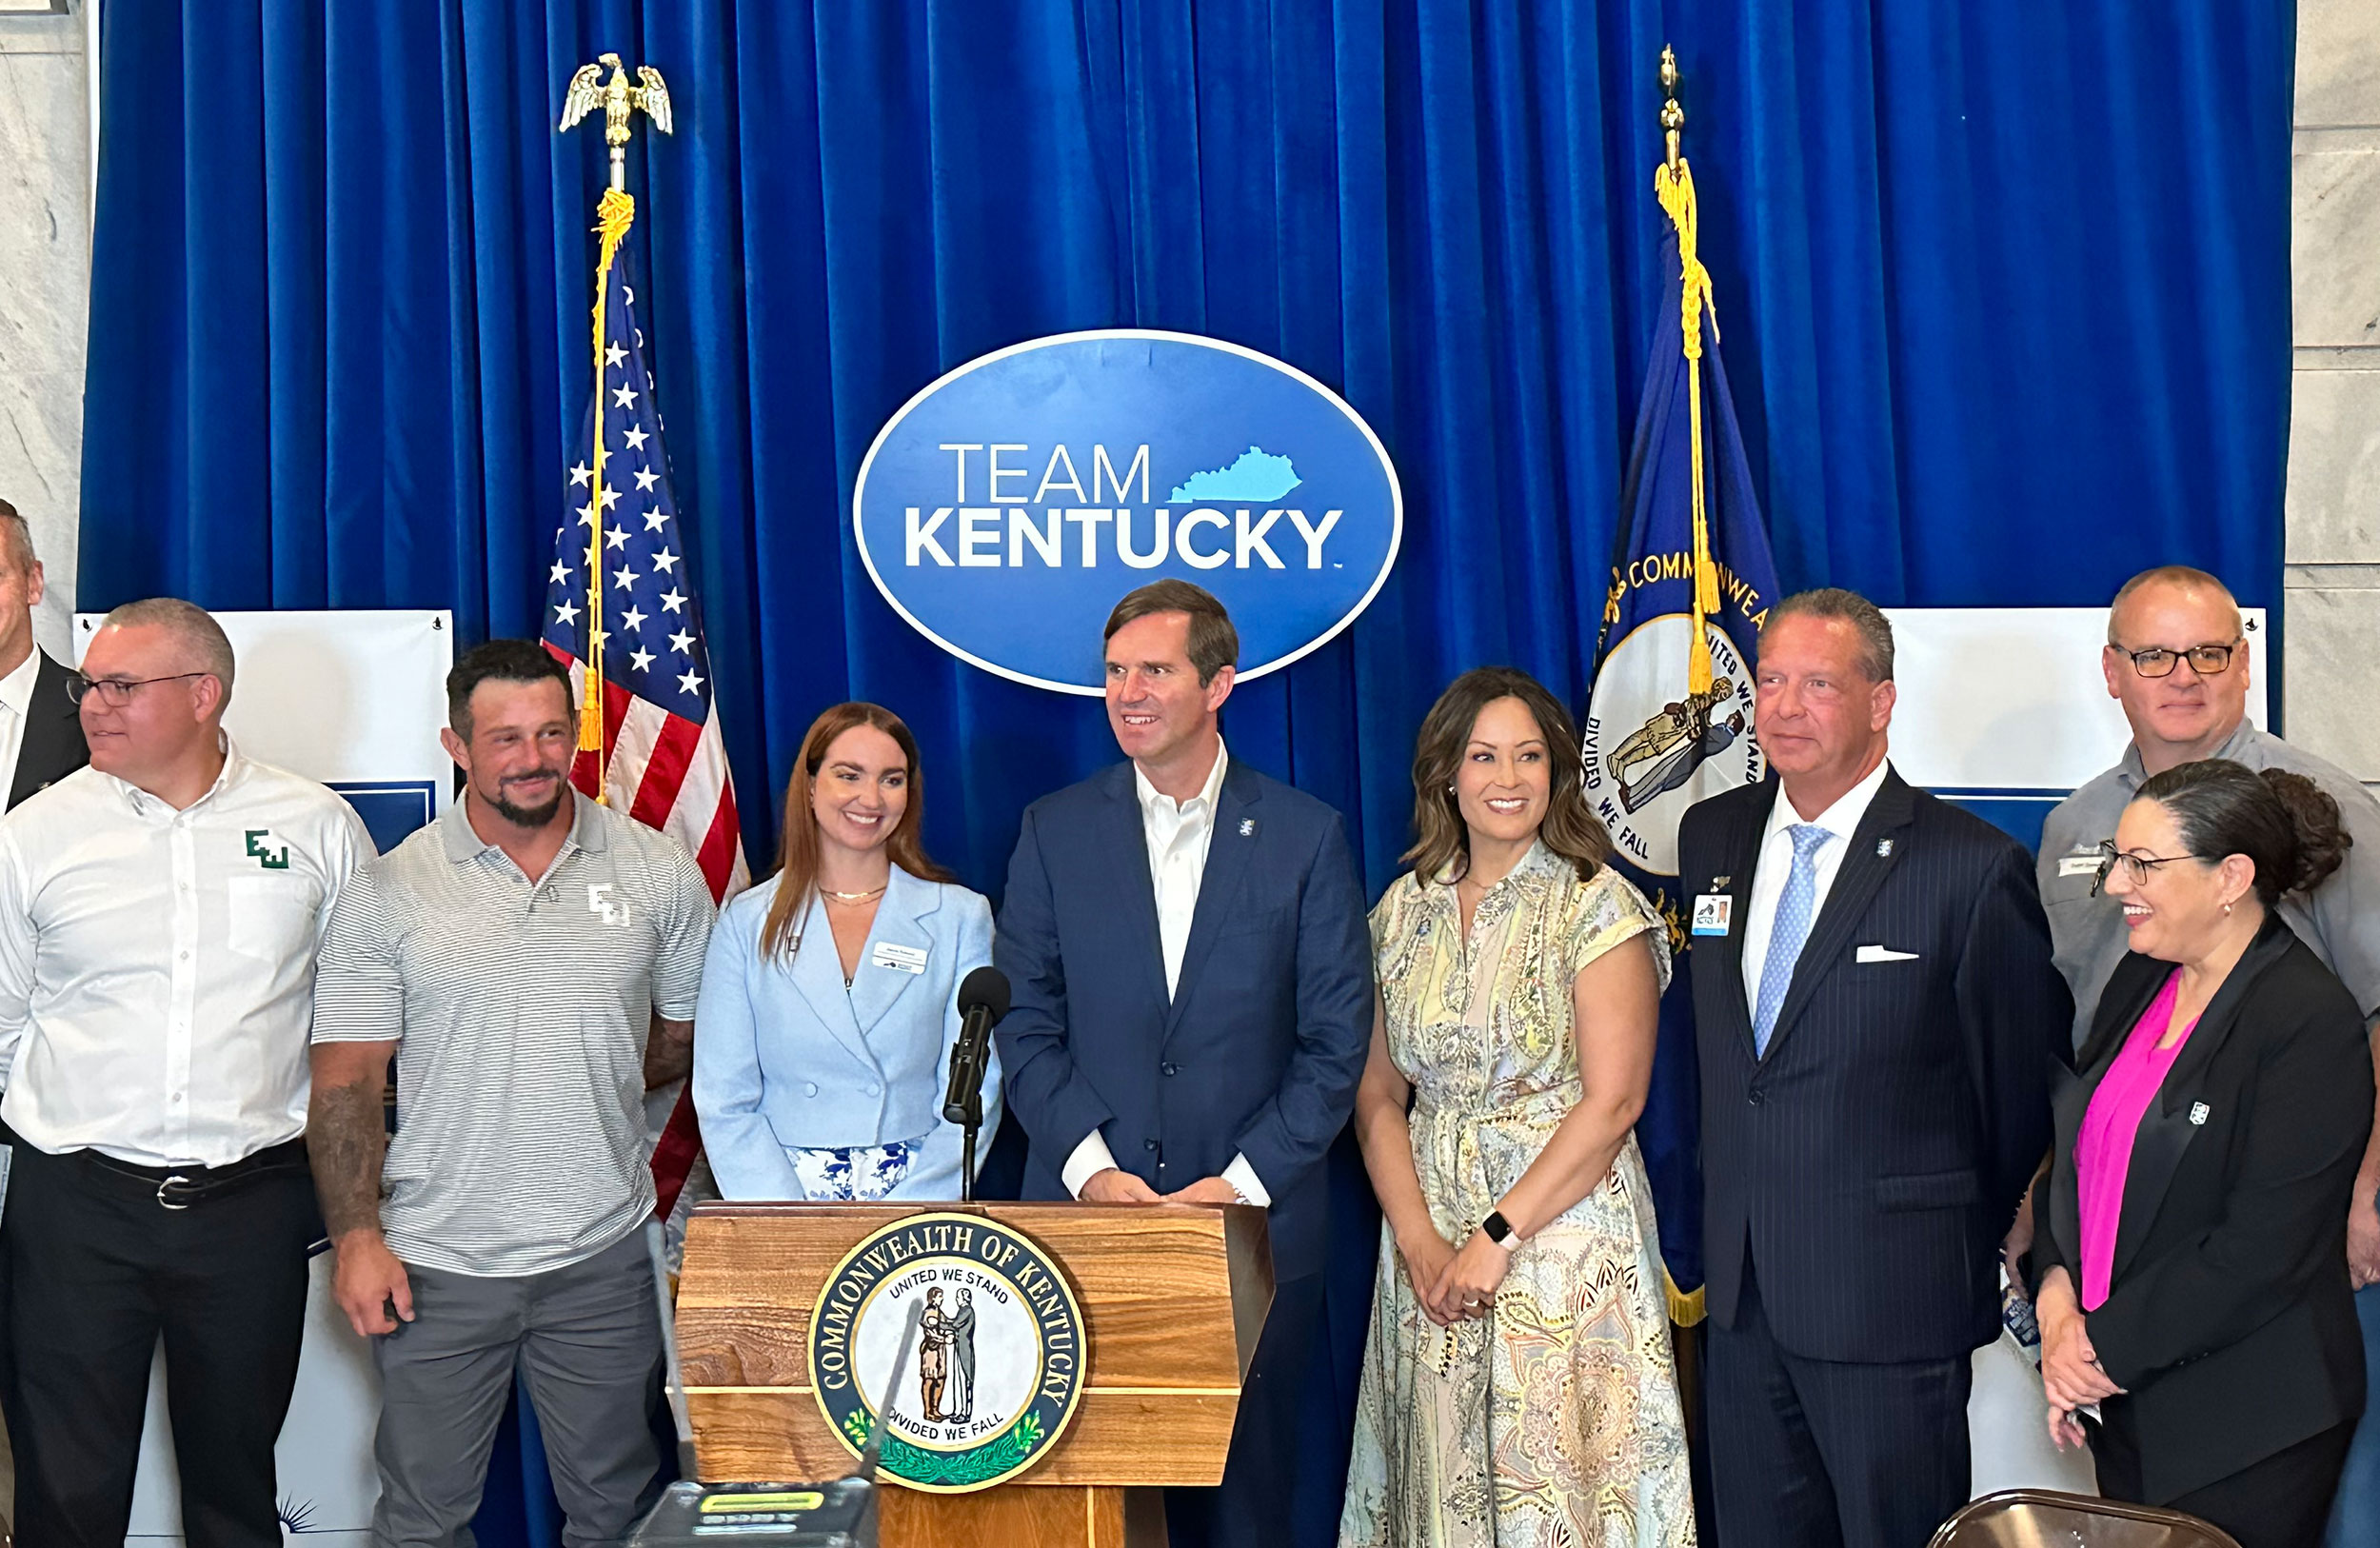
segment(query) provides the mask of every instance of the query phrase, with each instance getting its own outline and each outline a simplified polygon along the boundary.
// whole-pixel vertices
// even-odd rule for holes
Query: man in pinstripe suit
[[[1886,762],[1894,696],[1891,626],[1874,605],[1849,591],[1819,590],[1784,600],[1766,622],[1756,672],[1755,734],[1776,778],[1719,794],[1691,808],[1681,825],[1681,884],[1696,893],[1692,961],[1701,1071],[1712,1457],[1718,1536],[1727,1548],[1917,1548],[1969,1496],[1968,1399],[1971,1352],[1997,1336],[1996,1249],[2049,1139],[2048,1074],[2066,1048],[2072,1014],[2024,848],[1993,827],[1905,784]]]

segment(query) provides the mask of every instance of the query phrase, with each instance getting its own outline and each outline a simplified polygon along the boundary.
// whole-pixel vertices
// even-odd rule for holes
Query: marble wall
[[[2380,6],[2370,0],[2300,0],[2292,206],[2294,373],[2285,529],[2284,723],[2288,736],[2371,783],[2380,785],[2380,720],[2371,701],[2374,655],[2380,655]]]
[[[43,645],[63,653],[73,603],[82,430],[82,405],[89,273],[90,171],[85,21],[79,0],[70,14],[0,15],[0,493],[28,518],[47,573],[49,591],[36,625]]]

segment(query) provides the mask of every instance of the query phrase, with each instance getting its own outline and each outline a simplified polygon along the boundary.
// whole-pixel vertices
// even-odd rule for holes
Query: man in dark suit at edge
[[[1013,1007],[997,1033],[1008,1103],[1029,1138],[1023,1196],[1112,1203],[1244,1202],[1266,1207],[1277,1291],[1242,1392],[1221,1487],[1168,1490],[1166,1512],[1174,1548],[1276,1543],[1301,1460],[1318,1450],[1298,1427],[1299,1387],[1321,1301],[1328,1207],[1324,1155],[1349,1118],[1371,1036],[1374,987],[1363,892],[1337,811],[1229,758],[1217,717],[1232,687],[1239,639],[1220,603],[1195,585],[1168,578],[1135,591],[1120,602],[1105,626],[1106,710],[1127,762],[1037,802],[1024,815],[996,933],[995,959],[1013,983]]]
[[[1894,693],[1891,625],[1864,597],[1830,588],[1786,598],[1767,620],[1757,657],[1755,732],[1775,777],[1696,804],[1681,824],[1681,884],[1696,894],[1692,959],[1701,1071],[1711,1432],[1717,1538],[1731,1548],[1918,1548],[1970,1496],[1970,1356],[1999,1332],[1995,1252],[2048,1141],[2051,1061],[2065,1054],[2072,1013],[2024,847],[1995,828],[1905,784],[1886,761]]]
[[[46,580],[25,518],[7,501],[0,498],[0,789],[6,790],[5,810],[88,763],[88,752],[77,707],[67,689],[70,669],[35,645],[31,610],[43,600]]]

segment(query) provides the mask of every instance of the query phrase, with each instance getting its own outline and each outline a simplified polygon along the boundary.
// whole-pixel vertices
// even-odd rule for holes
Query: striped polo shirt
[[[654,1206],[643,1109],[645,1049],[653,1014],[680,1022],[693,1018],[714,907],[703,874],[676,841],[578,795],[570,834],[545,877],[532,882],[499,847],[477,837],[463,803],[356,874],[333,910],[316,970],[313,1042],[397,1040],[398,1127],[386,1155],[382,1221],[388,1247],[407,1264],[477,1276],[508,1277],[542,1273],[593,1257],[637,1227]]]

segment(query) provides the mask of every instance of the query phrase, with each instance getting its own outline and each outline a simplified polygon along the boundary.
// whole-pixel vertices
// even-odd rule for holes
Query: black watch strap
[[[1489,1213],[1481,1222],[1480,1230],[1491,1241],[1499,1244],[1507,1243],[1513,1233],[1511,1226],[1498,1209]]]

